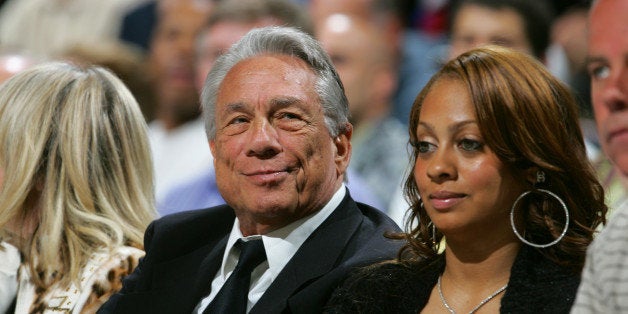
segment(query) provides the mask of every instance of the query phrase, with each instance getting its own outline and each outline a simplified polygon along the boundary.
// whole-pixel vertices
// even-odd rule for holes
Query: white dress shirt
[[[193,312],[201,314],[218,293],[229,277],[237,264],[239,254],[234,248],[236,241],[241,238],[246,241],[261,238],[264,244],[267,260],[254,269],[251,275],[251,284],[248,297],[247,312],[253,307],[276,278],[285,266],[305,241],[325,220],[340,204],[346,193],[344,183],[330,200],[320,211],[296,221],[286,226],[263,235],[255,235],[243,238],[237,217],[230,233],[223,257],[222,265],[211,283],[211,293],[200,301]]]

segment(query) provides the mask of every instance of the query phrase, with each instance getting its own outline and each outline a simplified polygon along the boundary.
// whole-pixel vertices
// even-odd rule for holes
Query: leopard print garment
[[[122,288],[122,280],[132,272],[138,264],[140,259],[145,253],[141,250],[131,247],[122,247],[115,250],[111,256],[106,255],[90,267],[91,273],[86,269],[83,271],[89,275],[82,277],[80,290],[72,287],[62,287],[54,286],[48,289],[38,289],[34,291],[33,300],[29,313],[94,313],[114,294]],[[72,301],[71,295],[73,290],[78,296]],[[18,302],[20,297],[18,293]]]
[[[125,259],[120,261],[118,266],[111,269],[107,272],[107,276],[104,280],[95,282],[92,286],[92,289],[81,312],[82,313],[94,313],[114,294],[122,288],[122,282],[125,277],[130,275],[138,264],[140,258],[130,255]]]

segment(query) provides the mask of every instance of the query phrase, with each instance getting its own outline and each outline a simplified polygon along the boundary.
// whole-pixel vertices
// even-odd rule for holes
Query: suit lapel
[[[250,313],[279,313],[285,310],[288,298],[310,282],[327,273],[337,266],[338,261],[352,236],[356,231],[363,219],[356,205],[347,193],[344,200],[324,222],[310,236],[299,249],[260,299],[252,309]]]
[[[211,292],[211,282],[221,265],[226,245],[228,238],[228,234],[215,244],[213,248],[207,256],[203,260],[199,268],[194,281],[193,295],[195,300],[199,301]]]

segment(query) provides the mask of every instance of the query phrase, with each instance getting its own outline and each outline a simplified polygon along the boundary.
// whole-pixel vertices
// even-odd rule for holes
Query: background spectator
[[[195,74],[194,57],[195,40],[212,7],[212,3],[193,0],[161,0],[159,4],[157,26],[150,46],[148,64],[156,99],[155,118],[149,125],[149,133],[154,160],[156,200],[159,205],[170,188],[195,176],[212,166],[212,160],[200,115],[200,106],[198,93],[194,83]]]
[[[74,44],[97,43],[103,40],[112,40],[117,39],[121,23],[122,14],[131,6],[143,0],[110,0],[104,1],[82,0],[7,0],[0,10],[0,44],[25,50],[33,54],[52,56],[56,55]]]
[[[325,17],[335,13],[339,13],[358,18],[370,22],[383,33],[392,52],[393,59],[396,64],[397,74],[397,88],[393,97],[393,106],[391,114],[405,125],[408,120],[410,108],[416,95],[429,79],[431,75],[435,73],[442,59],[440,47],[443,43],[443,38],[430,35],[408,26],[408,14],[414,11],[407,8],[412,6],[413,1],[395,0],[310,0],[308,6],[311,15],[316,23],[325,21]]]
[[[389,204],[396,189],[401,187],[402,179],[408,163],[409,155],[407,149],[408,136],[404,125],[391,115],[393,107],[393,97],[397,87],[397,64],[392,56],[393,52],[382,32],[373,24],[358,17],[341,14],[333,14],[326,17],[325,21],[317,23],[316,35],[318,39],[331,58],[342,80],[349,103],[350,120],[354,127],[352,139],[353,155],[349,167],[363,179],[383,204]]]
[[[609,158],[623,185],[624,198],[615,203],[616,207],[609,223],[596,238],[589,250],[573,313],[621,313],[628,312],[628,300],[624,297],[628,292],[628,210],[628,136],[628,66],[626,62],[628,54],[628,24],[626,18],[628,14],[628,0],[600,0],[593,3],[589,18],[587,68],[591,78],[591,86],[592,102],[601,142],[605,153]]]

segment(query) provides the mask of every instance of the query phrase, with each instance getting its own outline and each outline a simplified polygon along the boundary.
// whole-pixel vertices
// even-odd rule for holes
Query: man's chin
[[[275,206],[259,206],[263,204],[257,204],[256,208],[246,210],[246,217],[237,216],[241,221],[241,227],[243,227],[242,220],[246,218],[249,223],[248,226],[256,230],[248,230],[247,232],[251,234],[265,234],[283,227],[296,220],[293,216],[293,212],[290,208]]]
[[[628,151],[625,151],[620,154],[617,155],[617,158],[614,159],[614,162],[618,170],[622,173],[624,177],[628,178]]]
[[[626,156],[622,159],[624,160],[618,160],[620,161],[616,163],[617,167],[618,170],[622,173],[624,177],[628,178],[628,156]]]

